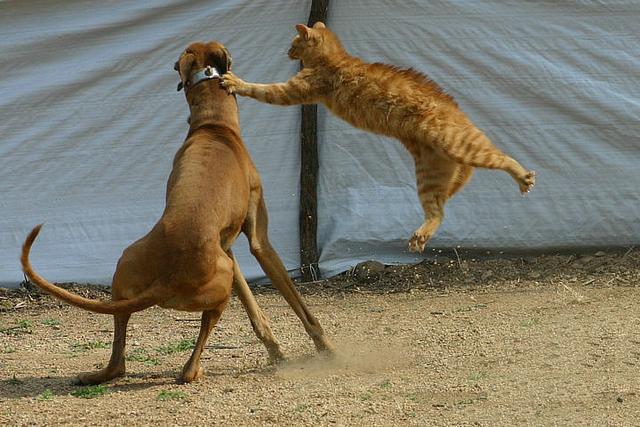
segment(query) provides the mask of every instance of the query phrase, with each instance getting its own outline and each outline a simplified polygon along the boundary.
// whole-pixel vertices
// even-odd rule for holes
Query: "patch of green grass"
[[[19,327],[26,329],[30,329],[33,327],[33,323],[29,320],[20,320],[18,323]]]
[[[33,334],[33,323],[29,320],[21,320],[17,322],[17,326],[10,327],[4,328],[0,328],[0,333],[4,333],[5,335],[16,336],[23,334]]]
[[[184,339],[180,341],[156,348],[156,352],[163,355],[167,355],[185,351],[195,348],[195,338],[190,339]]]
[[[418,402],[419,398],[417,394],[418,393],[408,393],[406,396],[407,399],[413,402]]]
[[[16,350],[14,347],[7,345],[3,347],[2,352],[4,354],[14,353]]]
[[[459,308],[454,310],[454,312],[468,312],[479,309],[484,308],[488,307],[487,306],[486,304],[479,303],[468,306]]]
[[[481,401],[486,401],[487,397],[486,393],[480,393],[478,394],[456,402],[456,405],[461,406],[467,405],[471,405],[477,403]]]
[[[487,373],[483,371],[478,371],[480,372],[471,372],[468,376],[468,380],[476,382],[483,379],[487,377]]]
[[[53,392],[49,389],[45,389],[38,397],[37,399],[40,400],[44,401],[53,400],[54,396]]]
[[[385,380],[379,384],[379,387],[383,389],[390,389],[392,386],[391,382],[389,380]]]
[[[75,343],[71,345],[72,352],[77,353],[95,349],[102,349],[109,348],[109,344],[100,340],[92,341],[85,343]]]
[[[310,407],[310,405],[308,404],[299,404],[294,408],[295,412],[300,413],[307,411]]]
[[[136,348],[127,354],[125,358],[126,361],[130,361],[141,362],[146,366],[155,366],[161,363],[160,362],[159,359],[149,356],[143,348]]]
[[[98,397],[103,395],[108,392],[108,388],[103,385],[97,385],[93,386],[87,386],[72,392],[71,393],[72,396],[82,398],[89,399]]]
[[[520,322],[520,326],[525,327],[532,327],[538,324],[539,323],[537,319],[533,318],[528,318],[530,319],[524,319]]]
[[[58,326],[60,325],[60,321],[55,319],[46,319],[41,322],[43,325],[50,326]]]
[[[370,393],[365,393],[361,395],[360,396],[360,400],[364,402],[370,400],[372,398],[372,394]]]
[[[187,398],[187,394],[181,391],[174,391],[162,390],[158,395],[155,400],[163,401],[181,399]]]
[[[8,384],[13,385],[20,385],[24,383],[23,381],[17,378],[16,379],[15,373],[12,378],[8,380],[7,381]]]

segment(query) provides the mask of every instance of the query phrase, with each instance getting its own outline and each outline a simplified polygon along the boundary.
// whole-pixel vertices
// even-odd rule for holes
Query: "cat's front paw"
[[[529,171],[521,177],[519,177],[518,182],[520,188],[521,194],[525,195],[530,192],[533,188],[535,184],[536,180],[536,175],[535,171]]]
[[[226,89],[229,94],[238,93],[241,88],[245,85],[244,81],[231,72],[226,72],[222,77],[220,83],[222,87]]]

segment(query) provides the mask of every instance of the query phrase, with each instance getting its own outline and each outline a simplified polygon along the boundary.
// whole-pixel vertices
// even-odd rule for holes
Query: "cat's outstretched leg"
[[[520,190],[523,194],[529,192],[535,184],[535,172],[526,170],[521,164],[495,147],[486,135],[472,124],[459,125],[451,123],[435,134],[431,131],[428,139],[447,156],[460,163],[474,167],[478,167],[490,169],[500,169],[509,173],[518,184]]]
[[[461,171],[461,166],[454,161],[438,154],[434,148],[427,146],[422,146],[418,157],[414,152],[418,195],[425,214],[425,221],[414,233],[409,241],[409,250],[413,252],[422,252],[427,242],[437,230],[441,223],[444,216],[444,205],[450,196],[461,188],[470,176],[470,172]]]
[[[302,70],[286,82],[282,83],[262,84],[245,82],[230,71],[223,75],[220,82],[221,86],[225,88],[228,93],[243,96],[250,97],[262,102],[277,105],[284,105],[309,104],[317,101],[317,96],[318,88],[309,83],[308,79],[310,72],[307,70]]]

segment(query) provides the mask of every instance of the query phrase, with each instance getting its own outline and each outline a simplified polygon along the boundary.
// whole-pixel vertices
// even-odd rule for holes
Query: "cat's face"
[[[321,54],[324,46],[324,39],[322,30],[326,28],[322,22],[318,22],[311,28],[301,24],[296,25],[296,30],[298,34],[293,40],[287,56],[292,60],[303,60],[307,57],[317,56],[317,55]]]

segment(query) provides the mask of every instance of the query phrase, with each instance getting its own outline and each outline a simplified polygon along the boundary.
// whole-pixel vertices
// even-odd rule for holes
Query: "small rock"
[[[531,278],[532,279],[538,279],[542,277],[542,275],[540,272],[536,271],[531,271],[533,272],[528,273],[527,277]]]
[[[379,280],[385,267],[381,262],[370,260],[357,264],[354,270],[354,274],[357,280],[362,283],[373,283]]]
[[[493,276],[494,272],[490,270],[486,270],[481,276],[481,280],[486,280]]]
[[[618,401],[616,402],[622,403],[624,400],[623,396],[618,396],[616,400]]]
[[[595,257],[601,257],[606,255],[607,254],[603,251],[599,251],[594,254]]]
[[[580,261],[583,264],[587,264],[593,260],[595,258],[592,256],[585,256],[581,258]]]
[[[436,256],[435,260],[434,261],[435,264],[444,265],[450,264],[452,261],[452,259],[448,257],[444,256]]]

